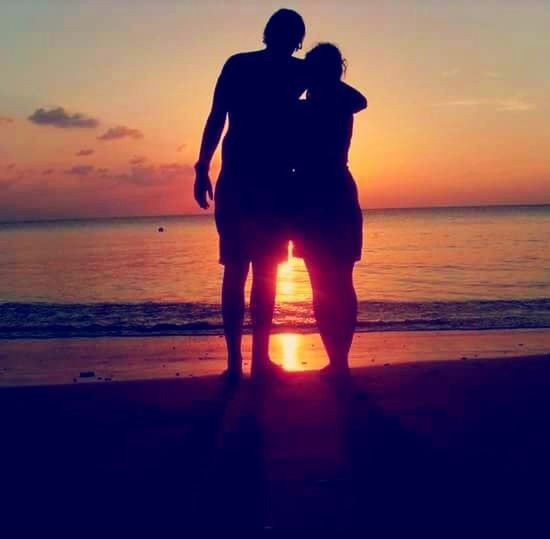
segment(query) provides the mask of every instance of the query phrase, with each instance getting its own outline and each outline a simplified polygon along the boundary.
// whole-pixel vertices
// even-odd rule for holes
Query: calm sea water
[[[221,269],[217,262],[217,238],[212,216],[105,220],[10,224],[0,225],[0,335],[4,337],[26,337],[217,333],[221,331],[219,304]],[[396,210],[372,210],[365,213],[365,238],[363,258],[356,266],[355,282],[360,302],[359,329],[462,329],[550,327],[550,206]],[[302,261],[291,258],[279,271],[276,325],[301,331],[313,328],[310,285]]]

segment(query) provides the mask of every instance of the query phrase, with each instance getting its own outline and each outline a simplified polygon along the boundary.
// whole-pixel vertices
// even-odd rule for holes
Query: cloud
[[[132,129],[125,126],[116,126],[108,129],[105,133],[98,137],[98,140],[107,141],[120,139],[125,138],[129,138],[137,140],[143,138],[143,134],[140,130],[136,129]]]
[[[9,125],[15,123],[15,121],[13,118],[5,116],[0,116],[0,125]]]
[[[445,78],[455,78],[460,74],[460,70],[457,68],[451,68],[442,72],[442,76]]]
[[[112,179],[137,185],[146,185],[156,183],[156,168],[153,166],[144,166],[138,165],[131,168],[129,172],[125,173],[115,174],[111,176]]]
[[[6,164],[6,168],[9,170],[11,170],[15,168],[16,167],[16,163],[11,163],[7,165]]]
[[[147,165],[138,164],[130,167],[129,172],[119,173],[109,173],[108,169],[96,169],[96,173],[102,178],[111,180],[120,183],[128,183],[139,186],[165,185],[175,181],[177,182],[182,179],[193,178],[193,168],[188,165],[184,165],[177,163],[170,163],[157,166],[151,164]]]
[[[79,113],[70,114],[61,107],[48,110],[41,108],[37,109],[32,115],[28,117],[28,120],[36,125],[49,126],[66,129],[71,128],[96,128],[99,124],[98,120]]]
[[[176,148],[177,153],[178,152],[180,152],[187,147],[187,144],[182,144],[180,145]]]
[[[42,171],[42,175],[51,175],[54,171],[54,169],[53,169],[49,168],[51,169],[46,169]]]
[[[438,103],[434,106],[443,107],[473,107],[483,105],[487,103],[487,102],[483,100],[471,99],[459,99],[453,100]]]
[[[486,74],[487,78],[491,79],[496,80],[502,79],[503,77],[501,73],[496,71],[488,71]]]
[[[13,186],[18,183],[19,179],[15,178],[0,178],[0,190],[5,190],[9,189]]]
[[[536,108],[535,104],[527,101],[521,98],[511,98],[507,99],[497,100],[496,104],[499,111],[512,112],[523,112],[533,110]]]
[[[94,166],[88,165],[76,165],[65,171],[66,174],[81,176],[87,176],[91,174],[94,170]]]
[[[93,149],[82,149],[75,154],[77,156],[89,156],[95,153]]]
[[[11,177],[0,177],[0,188],[4,189],[8,189],[24,180],[24,176],[23,174],[19,174],[19,175]]]
[[[527,100],[523,97],[512,97],[514,98],[494,99],[458,99],[434,104],[437,107],[476,107],[485,106],[493,108],[497,111],[502,112],[524,112],[536,109],[535,104]]]
[[[132,165],[139,165],[144,164],[147,160],[147,158],[137,156],[133,158],[128,162]]]
[[[161,164],[159,168],[162,173],[165,173],[170,175],[183,174],[187,173],[192,172],[193,168],[188,165],[183,165],[175,162],[173,163],[165,164]]]

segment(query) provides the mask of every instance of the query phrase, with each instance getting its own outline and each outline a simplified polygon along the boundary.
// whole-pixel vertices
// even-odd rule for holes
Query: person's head
[[[340,81],[346,69],[346,62],[341,53],[338,47],[330,43],[319,43],[306,54],[305,58],[309,81],[309,89],[315,89],[333,85]]]
[[[273,14],[268,21],[264,30],[263,41],[268,49],[284,54],[292,54],[297,50],[301,48],[303,40],[305,36],[305,24],[301,16],[295,11],[288,9],[280,9]]]

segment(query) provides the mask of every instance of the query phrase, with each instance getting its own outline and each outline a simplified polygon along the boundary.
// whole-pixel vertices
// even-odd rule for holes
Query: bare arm
[[[197,166],[205,167],[208,171],[213,156],[218,146],[225,124],[227,111],[218,105],[214,99],[211,110],[207,119],[203,133],[199,156]]]
[[[211,110],[207,119],[203,133],[198,161],[195,166],[196,175],[194,186],[194,195],[195,199],[201,208],[206,209],[209,207],[207,196],[212,200],[213,194],[212,183],[209,176],[209,170],[212,158],[219,144],[225,125],[227,113],[227,93],[225,81],[227,74],[227,63],[218,80],[214,94]]]
[[[367,108],[368,104],[367,99],[363,94],[356,89],[349,85],[341,81],[340,86],[340,97],[341,101],[345,106],[350,108],[354,114]]]

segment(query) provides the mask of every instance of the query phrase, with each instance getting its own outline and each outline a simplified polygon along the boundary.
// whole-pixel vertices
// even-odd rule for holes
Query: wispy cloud
[[[177,152],[181,152],[183,150],[187,147],[187,144],[184,143],[184,144],[179,145],[176,149]]]
[[[75,154],[77,156],[89,156],[95,153],[93,149],[82,149]]]
[[[490,107],[500,112],[524,112],[536,109],[536,105],[534,103],[523,97],[513,97],[511,98],[485,99],[477,99],[473,98],[463,99],[458,99],[441,102],[435,104],[436,107],[460,107],[464,108],[475,107]]]
[[[66,129],[75,128],[87,128],[91,129],[96,128],[99,124],[98,120],[80,113],[68,113],[62,106],[48,110],[41,108],[37,109],[33,114],[28,117],[29,121],[37,125],[44,126],[49,126]]]
[[[16,163],[10,163],[8,164],[7,164],[5,168],[9,170],[13,170],[16,166]]]
[[[442,76],[447,79],[451,78],[455,78],[460,74],[460,70],[457,68],[450,68],[442,72]]]
[[[54,169],[50,168],[42,171],[42,175],[47,176],[45,175],[50,175],[54,173]]]
[[[535,104],[526,100],[522,98],[511,98],[507,99],[496,100],[497,110],[501,111],[514,112],[521,112],[534,110],[536,108]]]
[[[452,100],[444,102],[436,103],[435,107],[436,106],[441,107],[473,107],[487,104],[487,101],[475,99],[455,99],[457,100]]]
[[[164,173],[169,175],[184,174],[192,172],[193,168],[188,165],[181,164],[174,162],[175,163],[163,164],[159,165],[159,170]]]
[[[129,160],[129,163],[132,165],[139,165],[144,164],[147,160],[147,158],[142,156],[137,156]]]
[[[13,118],[6,116],[0,116],[0,125],[10,125],[14,123],[15,123],[15,120]]]
[[[141,139],[145,136],[143,134],[140,130],[136,129],[129,128],[125,126],[115,126],[117,127],[110,128],[104,133],[98,137],[98,140],[104,141],[119,140],[117,139],[130,138],[136,140]]]
[[[154,164],[147,165],[139,164],[131,166],[128,172],[117,173],[115,172],[111,173],[108,169],[96,169],[95,172],[100,178],[114,181],[118,183],[129,183],[138,186],[162,185],[183,179],[193,179],[193,169],[191,166],[177,163],[167,163],[169,164],[153,165]]]
[[[65,171],[66,174],[80,176],[87,176],[91,174],[94,170],[94,166],[88,165],[76,165]]]

